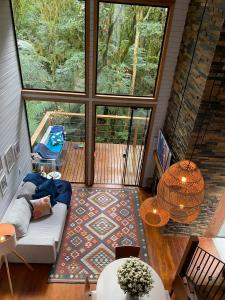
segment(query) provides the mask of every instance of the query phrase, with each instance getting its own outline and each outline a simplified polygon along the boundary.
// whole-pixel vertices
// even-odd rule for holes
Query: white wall
[[[8,187],[6,194],[3,197],[0,192],[0,217],[1,217],[16,191],[19,184],[26,173],[31,169],[30,158],[30,152],[28,134],[26,122],[24,106],[21,97],[21,85],[14,37],[9,2],[8,0],[0,0],[0,155],[3,161],[4,171],[0,175],[0,179],[5,172],[7,177]],[[17,141],[19,141],[21,151],[19,157],[10,173],[7,172],[4,156],[5,153],[10,146]]]
[[[179,52],[187,13],[190,0],[177,0],[175,5],[174,12],[173,20],[168,44],[167,53],[165,60],[163,74],[161,83],[160,88],[159,97],[156,109],[155,118],[152,131],[151,140],[151,147],[150,152],[148,155],[149,159],[147,163],[146,171],[144,177],[145,186],[149,186],[149,180],[152,176],[154,169],[155,164],[153,158],[153,152],[155,148],[157,143],[158,133],[159,129],[162,129],[165,120],[168,103],[172,86],[175,69]]]

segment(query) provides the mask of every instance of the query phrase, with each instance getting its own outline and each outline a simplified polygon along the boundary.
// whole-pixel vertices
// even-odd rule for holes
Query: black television
[[[172,154],[169,147],[167,142],[161,130],[159,130],[158,140],[157,145],[157,153],[159,160],[160,163],[163,170],[164,172],[170,165]]]

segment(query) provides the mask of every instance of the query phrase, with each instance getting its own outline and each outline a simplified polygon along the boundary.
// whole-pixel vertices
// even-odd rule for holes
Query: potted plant
[[[118,278],[118,282],[121,288],[124,292],[126,294],[128,294],[130,299],[137,299],[142,296],[148,294],[153,287],[153,281],[151,272],[146,264],[143,262],[138,258],[130,258],[118,269],[117,274]]]

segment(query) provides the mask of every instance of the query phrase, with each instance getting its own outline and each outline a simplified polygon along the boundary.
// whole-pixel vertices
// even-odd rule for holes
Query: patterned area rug
[[[141,245],[141,251],[140,255],[143,260],[148,262],[147,250],[145,241],[143,225],[139,215],[139,205],[138,190],[135,188],[111,189],[101,188],[73,188],[73,194],[71,203],[63,236],[61,247],[56,264],[52,267],[49,277],[49,282],[57,282],[80,283],[84,282],[87,275],[91,282],[96,282],[99,275],[106,265],[115,259],[114,252],[114,248],[119,245]]]

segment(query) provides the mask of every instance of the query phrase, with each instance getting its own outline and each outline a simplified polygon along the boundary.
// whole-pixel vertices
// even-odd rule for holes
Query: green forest
[[[24,88],[50,90],[85,92],[85,33],[85,17],[85,0],[12,0],[14,19]],[[100,94],[107,94],[141,96],[152,96],[154,92],[160,57],[168,10],[164,8],[149,6],[100,2],[98,12],[98,37],[96,58],[97,62],[97,71],[96,92]],[[33,102],[27,104],[27,109],[29,120],[30,133],[32,135],[46,111],[56,109],[61,111],[84,112],[84,107],[80,105],[57,104],[53,102]],[[124,108],[116,109],[109,107],[102,109],[103,113],[125,115],[129,115],[128,109]],[[73,124],[73,120],[66,118],[67,122]],[[75,126],[81,127],[82,122],[78,122]],[[145,112],[140,110],[139,114],[145,116]],[[106,123],[109,127],[114,125]],[[118,130],[123,131],[122,127]],[[122,136],[126,136],[125,132]]]

